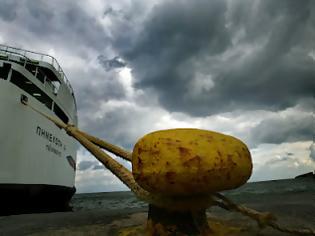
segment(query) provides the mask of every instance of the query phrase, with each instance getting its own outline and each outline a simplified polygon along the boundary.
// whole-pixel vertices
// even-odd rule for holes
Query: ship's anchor
[[[195,129],[180,129],[164,130],[151,133],[141,138],[135,145],[132,153],[81,131],[76,127],[65,123],[38,110],[29,104],[26,96],[21,96],[21,102],[47,118],[60,128],[64,129],[68,134],[76,139],[87,149],[108,169],[133,191],[138,198],[149,203],[148,218],[145,233],[147,235],[232,235],[229,231],[209,227],[206,215],[206,209],[211,206],[218,206],[230,211],[235,211],[254,219],[261,228],[268,226],[280,231],[297,235],[315,235],[315,229],[292,229],[279,225],[276,219],[270,212],[259,212],[241,205],[237,205],[218,192],[223,190],[237,188],[246,182],[251,175],[252,165],[250,154],[246,145],[234,137],[210,131]],[[126,168],[108,155],[102,148],[132,163],[132,173]],[[238,235],[235,231],[233,235]]]

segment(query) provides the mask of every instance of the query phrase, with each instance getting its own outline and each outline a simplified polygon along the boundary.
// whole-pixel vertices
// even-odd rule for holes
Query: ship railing
[[[73,94],[73,89],[69,81],[61,67],[56,59],[52,56],[46,54],[40,53],[35,52],[27,50],[9,46],[0,44],[0,52],[2,52],[6,54],[15,54],[21,56],[25,58],[30,62],[32,63],[45,62],[51,65],[57,73],[58,74],[60,79],[67,85],[71,93]]]

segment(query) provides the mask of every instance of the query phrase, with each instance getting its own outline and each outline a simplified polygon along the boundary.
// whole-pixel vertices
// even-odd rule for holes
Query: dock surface
[[[141,209],[111,210],[92,210],[73,212],[62,212],[35,214],[29,214],[6,216],[0,217],[0,235],[95,235],[117,235],[120,228],[144,224],[147,216],[146,209]],[[284,196],[264,196],[256,201],[244,203],[245,205],[261,211],[268,211],[274,213],[282,224],[291,227],[315,227],[315,194],[307,193],[295,193]],[[259,235],[289,235],[284,233],[280,233],[269,228],[261,229],[252,220],[237,213],[233,213],[214,207],[208,211],[208,216],[222,221],[232,226],[247,228],[243,235],[255,235],[259,233]]]

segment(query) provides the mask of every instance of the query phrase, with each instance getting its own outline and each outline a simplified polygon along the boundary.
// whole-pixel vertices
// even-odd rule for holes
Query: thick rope
[[[130,162],[132,161],[132,154],[129,152],[115,145],[109,143],[105,141],[79,130],[76,131],[85,137],[90,141],[101,148],[102,148]]]
[[[131,161],[131,153],[126,150],[125,150],[118,146],[109,143],[105,141],[93,136],[86,133],[76,128],[76,132],[82,136],[83,136],[88,140],[97,146],[106,150],[128,161]],[[23,104],[30,107],[31,109],[40,114],[57,125],[60,128],[67,129],[67,127],[74,127],[74,125],[68,124],[66,124],[58,118],[55,118],[44,113],[35,108],[25,101],[22,101]]]
[[[108,169],[133,191],[139,195],[143,194],[142,189],[135,181],[132,175],[129,170],[112,158],[93,143],[86,138],[84,132],[78,132],[78,129],[73,125],[68,125],[59,119],[55,118],[44,113],[27,103],[22,103],[28,106],[33,110],[38,113],[50,120],[60,128],[64,129],[67,133],[69,135],[73,137],[78,141],[89,151]]]
[[[215,193],[214,196],[222,201],[219,201],[221,202],[216,201],[216,204],[221,207],[229,211],[235,211],[247,216],[256,221],[261,228],[268,226],[273,228],[279,231],[292,234],[299,235],[315,235],[315,230],[313,229],[294,229],[279,225],[275,216],[268,212],[259,212],[255,210],[246,207],[242,205],[238,205],[233,202],[221,194],[219,193]]]

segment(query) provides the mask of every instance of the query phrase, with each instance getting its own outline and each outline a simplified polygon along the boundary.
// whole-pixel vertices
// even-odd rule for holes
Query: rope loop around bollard
[[[155,205],[161,208],[164,208],[175,211],[193,211],[206,209],[212,206],[216,205],[216,203],[212,195],[200,195],[184,196],[186,197],[180,196],[181,197],[173,196],[169,196],[153,194],[146,192],[148,194],[142,195],[138,195],[139,199],[151,204]]]

